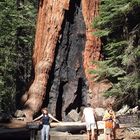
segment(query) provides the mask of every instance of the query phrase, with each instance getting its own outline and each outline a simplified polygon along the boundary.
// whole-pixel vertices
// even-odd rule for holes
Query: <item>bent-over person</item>
[[[81,119],[83,119],[83,117],[86,123],[87,137],[88,140],[94,140],[95,138],[95,127],[97,130],[97,123],[95,117],[95,112],[93,108],[92,108],[90,104],[88,104],[87,107],[85,107],[83,111],[83,115]]]

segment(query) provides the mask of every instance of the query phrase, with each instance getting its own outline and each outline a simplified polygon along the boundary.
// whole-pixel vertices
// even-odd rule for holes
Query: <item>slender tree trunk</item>
[[[37,112],[38,112],[42,105],[44,97],[45,97],[46,87],[49,76],[49,74],[52,64],[54,60],[55,50],[56,45],[59,35],[64,16],[65,10],[67,10],[69,5],[69,0],[41,0],[40,2],[39,9],[36,34],[35,40],[35,44],[33,58],[33,62],[35,74],[34,80],[28,91],[24,96],[23,99],[25,103],[24,105],[25,109],[23,110],[27,118],[28,119],[32,119],[33,114]]]
[[[96,69],[96,65],[93,64],[93,60],[94,61],[100,60],[101,56],[101,43],[100,38],[97,37],[93,35],[93,33],[95,30],[92,25],[93,22],[96,16],[98,16],[99,12],[99,0],[82,0],[82,7],[83,15],[86,27],[86,41],[84,53],[83,52],[84,58],[84,63],[85,73],[87,78],[89,82],[89,88],[91,89],[93,85],[94,81],[93,83],[93,76],[96,76],[94,75],[89,74],[89,71],[95,69]]]

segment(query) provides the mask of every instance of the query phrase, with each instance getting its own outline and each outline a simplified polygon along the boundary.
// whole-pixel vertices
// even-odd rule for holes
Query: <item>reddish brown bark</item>
[[[99,14],[99,0],[82,0],[82,6],[83,16],[85,21],[86,29],[86,41],[84,53],[83,52],[84,58],[84,65],[86,76],[89,82],[89,88],[93,87],[92,86],[93,81],[92,77],[94,77],[90,74],[89,73],[90,70],[96,69],[96,67],[93,63],[94,60],[98,60],[100,59],[101,43],[100,39],[97,37],[93,35],[93,33],[95,30],[92,25],[93,22],[95,17]]]
[[[107,80],[103,81],[99,82],[101,83],[95,83],[94,81],[94,77],[95,79],[96,75],[90,74],[90,71],[96,69],[97,69],[97,67],[93,62],[93,61],[97,61],[101,59],[101,43],[100,38],[97,37],[92,34],[96,31],[95,30],[92,25],[93,22],[97,15],[98,17],[99,13],[99,7],[100,1],[98,0],[82,0],[82,10],[85,23],[86,27],[86,40],[85,49],[83,54],[84,60],[84,68],[87,79],[89,83],[89,91],[91,92],[92,104],[94,104],[94,106],[97,106],[102,105],[103,101],[103,97],[99,94],[106,90],[110,87],[110,84]]]
[[[82,0],[82,4],[83,16],[85,21],[86,29],[86,40],[85,49],[83,54],[84,56],[84,65],[86,76],[89,82],[89,88],[91,89],[93,85],[93,75],[89,74],[90,71],[94,69],[96,69],[96,65],[93,64],[94,59],[95,60],[99,60],[100,59],[101,43],[100,39],[97,37],[93,35],[93,33],[95,30],[92,25],[93,22],[95,17],[99,14],[99,0]]]
[[[35,73],[35,77],[33,82],[29,89],[23,97],[23,101],[25,102],[24,107],[26,108],[22,111],[24,111],[28,119],[33,116],[34,113],[39,111],[42,105],[43,100],[45,96],[46,88],[46,84],[47,86],[49,76],[49,72],[51,69],[54,59],[56,44],[59,37],[59,35],[64,17],[65,10],[68,10],[69,4],[69,0],[41,0],[40,2],[39,9],[36,34],[35,40],[35,44],[33,58],[33,62]],[[81,0],[82,7],[82,11],[86,27],[86,38],[85,49],[83,54],[84,60],[84,66],[85,72],[87,79],[89,82],[89,88],[97,95],[98,93],[96,89],[97,85],[93,82],[92,78],[96,75],[91,75],[90,76],[89,71],[97,68],[96,67],[92,62],[94,60],[98,60],[100,59],[100,55],[101,45],[100,39],[94,36],[93,33],[96,30],[92,28],[92,23],[95,17],[98,15],[99,11],[99,0]]]
[[[43,99],[45,95],[47,82],[49,77],[49,72],[51,68],[52,64],[54,60],[55,50],[56,45],[63,20],[65,11],[65,9],[68,9],[69,5],[69,0],[41,0],[40,2],[39,9],[36,34],[35,40],[35,44],[33,58],[33,62],[35,73],[34,81],[33,82],[28,91],[24,96],[24,100],[26,101],[24,105],[25,109],[23,110],[25,114],[28,119],[32,119],[31,118],[35,112],[38,112],[42,105]]]

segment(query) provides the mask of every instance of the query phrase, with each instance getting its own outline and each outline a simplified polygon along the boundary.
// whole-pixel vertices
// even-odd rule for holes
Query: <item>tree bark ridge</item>
[[[59,46],[58,51],[61,55],[67,57],[62,59],[60,55],[55,62],[56,64],[61,64],[62,68],[56,65],[56,79],[55,79],[58,83],[58,85],[52,84],[52,89],[49,94],[53,94],[49,96],[58,99],[53,99],[50,103],[54,104],[54,101],[58,101],[52,110],[55,114],[56,108],[60,111],[56,112],[57,115],[61,110],[57,106],[59,102],[58,100],[60,95],[62,99],[62,120],[73,107],[79,106],[76,102],[80,99],[80,105],[85,104],[85,94],[87,91],[86,77],[89,82],[89,87],[91,90],[94,83],[92,79],[95,75],[91,76],[89,73],[90,70],[96,69],[96,66],[91,62],[100,59],[101,44],[100,39],[94,36],[93,33],[96,30],[92,28],[92,23],[94,19],[98,14],[99,10],[99,0],[79,0],[75,1],[65,0],[42,0],[39,5],[39,9],[35,42],[33,58],[34,71],[35,75],[34,79],[32,84],[27,92],[25,100],[24,109],[25,114],[28,119],[33,119],[29,117],[31,117],[37,112],[39,111],[41,107],[46,94],[46,89],[48,82],[50,71],[54,62],[55,53],[56,47]],[[64,35],[68,35],[66,37],[62,35],[62,39],[60,45],[56,46],[60,37],[60,32],[62,31],[64,22],[66,22],[64,31]],[[69,9],[69,4],[72,4],[71,11],[65,14],[65,11]],[[63,53],[59,52],[59,48],[62,49]],[[64,15],[70,16],[64,19]],[[58,90],[62,91],[54,91],[54,87]],[[56,63],[57,60],[62,61],[62,62]],[[80,54],[83,50],[83,56]],[[86,79],[84,74],[83,70],[85,71]],[[58,92],[63,91],[63,94]],[[75,52],[70,49],[73,48]],[[59,72],[63,74],[60,76]],[[86,31],[84,30],[86,25]],[[69,60],[69,62],[63,62]],[[51,104],[49,108],[52,108]],[[86,42],[85,39],[85,34],[86,36]],[[82,7],[81,10],[80,3]],[[58,73],[58,68],[60,69]],[[84,62],[81,60],[84,59]],[[80,64],[83,63],[83,66]],[[78,47],[81,46],[81,48]],[[64,54],[67,53],[67,55]],[[64,74],[63,73],[65,69]]]
[[[64,8],[65,9],[68,9],[68,0],[63,1],[59,0],[42,0],[44,1],[40,1],[38,18],[37,25],[36,35],[35,40],[35,44],[33,58],[33,62],[35,74],[34,80],[27,93],[28,94],[27,99],[27,100],[24,105],[25,109],[23,110],[26,115],[28,119],[33,116],[34,113],[38,112],[41,106],[42,106],[42,102],[40,102],[44,99],[46,90],[46,86],[48,81],[49,75],[54,59],[56,44],[58,39],[65,12]],[[63,6],[67,6],[66,8]]]
[[[82,10],[85,23],[86,27],[86,40],[85,49],[83,54],[84,60],[84,66],[85,72],[87,79],[89,82],[89,90],[90,88],[91,90],[94,83],[92,78],[96,75],[93,75],[89,74],[90,70],[96,69],[96,65],[93,64],[93,61],[96,60],[100,60],[101,56],[101,52],[100,54],[101,48],[101,43],[100,38],[97,37],[93,35],[93,33],[95,30],[92,25],[93,22],[96,16],[98,16],[99,12],[99,0],[82,0]]]

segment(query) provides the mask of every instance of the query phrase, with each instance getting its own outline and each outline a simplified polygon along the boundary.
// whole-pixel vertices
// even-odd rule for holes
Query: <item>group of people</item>
[[[97,116],[96,113],[93,108],[92,108],[90,104],[89,103],[85,109],[84,107],[83,114],[82,120],[84,116],[85,119],[87,132],[87,140],[93,140],[98,139],[95,136],[95,130],[96,128],[98,134]],[[114,140],[115,138],[115,125],[116,121],[115,114],[112,108],[112,104],[108,104],[108,105],[103,117],[104,125],[104,136],[105,136],[104,140],[112,140],[112,136]]]
[[[87,134],[87,139],[90,140],[94,140],[96,139],[95,134],[95,129],[99,130],[98,129],[97,120],[96,114],[94,110],[91,106],[92,105],[88,104],[87,107],[85,107],[83,111],[83,115],[81,119],[81,121],[85,120],[86,124]],[[112,140],[112,136],[114,136],[113,129],[114,131],[115,118],[115,114],[112,108],[111,103],[109,106],[108,104],[107,111],[106,109],[105,113],[103,117],[103,120],[105,125],[104,126],[104,130],[105,140]],[[41,131],[41,140],[48,140],[49,138],[49,128],[50,130],[49,120],[50,118],[55,121],[59,123],[60,121],[55,118],[50,114],[48,112],[47,108],[44,108],[40,111],[42,111],[42,114],[38,117],[33,120],[34,121],[36,121],[42,119],[42,123],[43,127]]]

